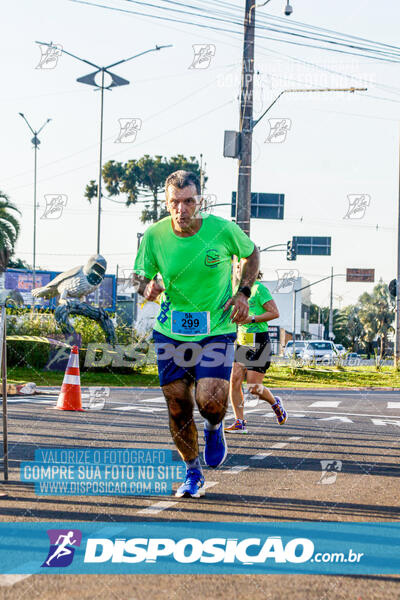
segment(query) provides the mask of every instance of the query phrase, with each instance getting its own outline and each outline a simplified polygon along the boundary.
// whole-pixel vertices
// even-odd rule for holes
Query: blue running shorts
[[[234,344],[236,337],[236,333],[207,337],[197,341],[186,342],[170,338],[156,331],[152,331],[156,352],[160,385],[164,386],[178,379],[185,379],[190,382],[196,382],[200,379],[207,377],[224,379],[229,381],[234,357]]]

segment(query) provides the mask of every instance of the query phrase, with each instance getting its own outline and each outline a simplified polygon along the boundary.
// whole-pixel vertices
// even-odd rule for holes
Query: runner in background
[[[249,314],[246,320],[238,325],[238,334],[237,345],[230,383],[230,397],[235,416],[235,422],[224,430],[228,433],[248,433],[247,422],[244,418],[244,405],[256,397],[269,403],[274,411],[279,424],[283,425],[288,418],[280,397],[274,397],[268,388],[264,387],[263,382],[266,371],[270,367],[271,346],[268,331],[268,322],[279,317],[279,311],[270,292],[260,281],[256,281],[252,288],[249,303]],[[242,385],[246,378],[249,392],[244,398]],[[241,266],[238,262],[238,275],[240,278]],[[259,272],[257,279],[262,279],[262,273]]]

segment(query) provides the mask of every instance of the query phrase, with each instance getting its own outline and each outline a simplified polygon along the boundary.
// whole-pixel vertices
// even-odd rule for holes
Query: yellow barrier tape
[[[50,338],[39,336],[17,335],[10,335],[5,338],[10,341],[30,341],[46,343],[51,344],[68,347],[68,348],[72,348],[72,346],[61,341]]]
[[[62,346],[69,348],[73,347],[69,344],[50,338],[38,336],[18,335],[11,335],[5,338],[9,341],[27,341],[38,342],[57,345]],[[109,349],[105,351],[110,354],[114,354],[119,355],[117,351]],[[104,351],[103,348],[94,348],[94,350],[99,352]],[[81,351],[87,351],[87,347],[82,347],[78,349]]]

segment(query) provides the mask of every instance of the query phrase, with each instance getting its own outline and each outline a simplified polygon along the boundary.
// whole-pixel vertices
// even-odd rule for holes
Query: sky
[[[124,162],[147,154],[204,156],[208,193],[215,194],[218,204],[228,204],[237,185],[237,160],[223,157],[224,130],[238,130],[242,37],[205,28],[162,21],[65,0],[15,0],[1,5],[2,35],[0,39],[2,62],[0,189],[22,210],[21,229],[15,255],[32,263],[33,231],[33,150],[30,131],[18,113],[23,112],[35,130],[51,118],[39,137],[41,142],[38,159],[37,267],[60,271],[85,262],[96,251],[97,205],[84,199],[85,185],[98,175],[100,93],[76,80],[94,69],[63,54],[53,69],[38,68],[41,52],[35,41],[59,43],[64,49],[99,65],[107,65],[159,45],[174,45],[113,68],[115,73],[130,81],[129,85],[105,92],[103,163],[111,159]],[[399,65],[280,43],[269,39],[256,39],[255,117],[259,116],[284,88],[367,87],[367,92],[285,94],[257,126],[254,133],[252,191],[285,194],[285,220],[252,220],[250,237],[262,248],[304,235],[333,236],[331,257],[299,256],[296,262],[287,262],[285,253],[262,252],[261,265],[265,280],[277,279],[277,270],[294,268],[311,283],[331,273],[343,274],[347,268],[374,268],[376,281],[395,278],[397,241],[396,231],[399,181]],[[292,0],[293,14],[290,19],[390,44],[397,44],[400,4],[392,0],[370,3],[360,0],[321,3],[316,0]],[[126,207],[122,197],[112,201],[104,197],[101,226],[101,251],[108,263],[107,273],[131,269],[135,257],[137,233],[146,230],[139,217],[144,204]],[[334,282],[334,307],[342,307],[355,302],[363,291],[372,291],[373,284],[348,283],[339,275]],[[207,69],[191,69],[195,44],[214,44],[215,52]],[[119,119],[140,119],[141,126],[133,143],[118,143]],[[282,143],[269,143],[270,119],[286,119],[290,127]],[[62,195],[66,203],[60,218],[45,218],[46,195]],[[365,195],[367,205],[359,218],[345,218],[353,195]],[[329,304],[329,281],[312,287],[312,301],[324,306]],[[151,13],[151,9],[121,0],[98,0],[97,4]],[[283,17],[285,0],[271,0],[267,7],[257,7],[257,12]],[[230,219],[229,206],[215,207],[214,213]],[[231,0],[233,5],[244,8],[244,0]]]

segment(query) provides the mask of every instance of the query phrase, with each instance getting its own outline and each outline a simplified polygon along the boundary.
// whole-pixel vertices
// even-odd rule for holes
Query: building
[[[302,277],[297,277],[289,271],[285,270],[278,279],[271,281],[261,281],[270,291],[276,303],[280,313],[280,317],[270,322],[270,326],[278,326],[283,329],[292,336],[293,330],[293,305],[294,289],[298,290],[303,287],[309,285],[309,281]],[[309,322],[311,299],[310,287],[306,289],[296,293],[296,339],[305,338],[309,338]]]

